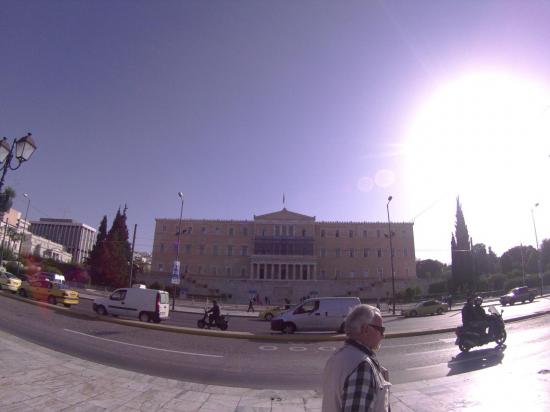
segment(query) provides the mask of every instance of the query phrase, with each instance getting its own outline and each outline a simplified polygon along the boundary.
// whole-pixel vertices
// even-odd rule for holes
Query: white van
[[[309,299],[297,306],[280,314],[271,321],[271,329],[285,333],[293,333],[296,331],[333,331],[340,333],[344,333],[344,322],[346,317],[352,308],[360,304],[360,299],[356,297],[323,297]]]
[[[93,310],[100,315],[106,315],[135,317],[144,322],[153,322],[158,323],[169,318],[169,296],[168,292],[154,289],[132,288],[121,288],[113,291],[109,297],[103,298],[95,298],[93,304]]]

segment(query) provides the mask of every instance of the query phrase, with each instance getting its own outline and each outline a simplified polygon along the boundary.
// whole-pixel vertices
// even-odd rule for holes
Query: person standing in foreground
[[[378,350],[384,335],[384,329],[381,313],[377,308],[362,304],[353,308],[346,318],[344,327],[347,339],[344,345],[329,358],[323,373],[323,393],[322,412],[329,412],[390,411],[389,396],[389,391],[391,384],[388,380],[388,371],[379,364],[374,352]]]

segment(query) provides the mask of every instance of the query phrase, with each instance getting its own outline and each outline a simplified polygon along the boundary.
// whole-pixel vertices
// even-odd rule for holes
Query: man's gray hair
[[[371,323],[373,319],[377,316],[381,317],[381,313],[379,309],[375,307],[365,304],[361,304],[354,307],[346,317],[345,322],[344,329],[347,336],[351,338],[355,336],[360,332],[362,325]]]

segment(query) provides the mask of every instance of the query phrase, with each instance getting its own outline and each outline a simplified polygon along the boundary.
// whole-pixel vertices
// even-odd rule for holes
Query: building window
[[[279,225],[275,225],[275,236],[280,236],[281,233],[279,232],[281,232],[280,227]]]
[[[242,230],[243,237],[244,236],[248,236],[248,229],[247,227],[243,227]]]
[[[336,257],[340,257],[341,253],[341,252],[340,248],[337,248],[336,251]]]
[[[200,255],[204,255],[205,251],[205,245],[200,245],[199,247],[199,251]]]
[[[192,234],[192,228],[193,230],[192,226],[190,226],[186,229],[186,233],[190,235]]]
[[[353,238],[353,234],[354,236],[353,231],[353,230],[349,230],[349,238]]]
[[[218,245],[214,245],[213,248],[213,255],[218,255]]]
[[[350,249],[349,252],[349,257],[352,258],[354,257],[354,249]]]
[[[202,274],[202,266],[199,266],[198,269],[198,273],[199,275]]]
[[[379,248],[377,251],[377,255],[380,259],[382,256],[382,249]]]
[[[286,264],[282,264],[280,268],[280,276],[281,280],[286,280]]]
[[[185,250],[187,254],[191,254],[192,246],[191,244],[186,244],[185,249]]]
[[[290,226],[289,229],[289,234],[292,238],[294,235],[294,226]]]
[[[160,243],[160,252],[163,253],[164,251],[164,243]]]
[[[226,267],[226,276],[231,276],[231,267]]]
[[[349,275],[351,279],[352,278],[355,278],[355,272],[354,271],[350,271]]]
[[[326,250],[325,248],[321,248],[320,251],[320,255],[321,257],[325,257],[326,255]]]
[[[202,227],[201,229],[201,233],[204,235],[208,234],[207,233],[207,229],[206,227]]]
[[[222,232],[221,231],[219,227],[216,227],[215,230],[215,234],[218,235]]]
[[[283,225],[282,228],[282,234],[283,236],[287,236],[287,227],[288,227],[287,225]]]
[[[159,271],[163,271],[163,264],[161,263],[158,264],[158,269]]]
[[[363,230],[363,238],[367,238],[368,237],[368,233],[367,230]]]
[[[403,251],[403,255],[404,257],[408,257],[408,252],[407,248],[404,248]]]
[[[337,229],[335,233],[335,237],[337,237],[338,239],[339,235],[339,230]]]
[[[246,268],[242,267],[244,268],[241,268],[241,276],[244,277],[246,276]]]
[[[233,254],[233,246],[231,245],[229,245],[227,249],[227,254],[228,256],[232,256]]]
[[[323,229],[322,228],[320,233],[321,237],[325,237],[325,230]]]
[[[302,229],[302,237],[306,237],[306,229]]]
[[[381,232],[378,228],[377,230],[377,238],[380,238],[381,236]]]
[[[341,275],[341,274],[340,270],[336,269],[335,272],[335,276],[337,280]]]
[[[363,275],[364,278],[367,278],[368,276],[368,270],[364,270]]]
[[[244,244],[241,248],[241,256],[247,256],[248,252],[248,247],[245,245]]]
[[[363,256],[366,257],[370,256],[369,255],[369,248],[364,248],[363,252]]]
[[[162,231],[165,232],[166,232],[167,228],[167,226],[165,225],[162,226]]]
[[[383,274],[383,268],[380,268],[379,266],[378,271],[379,280],[382,280]]]
[[[229,229],[229,236],[234,236],[234,229],[235,228],[231,227]]]

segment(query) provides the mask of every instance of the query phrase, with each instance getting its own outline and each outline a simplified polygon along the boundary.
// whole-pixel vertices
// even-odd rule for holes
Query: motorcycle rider
[[[492,317],[486,313],[482,306],[483,300],[479,295],[474,299],[473,318],[473,322],[471,323],[471,327],[479,331],[479,332],[483,337],[487,336],[486,333],[487,327],[489,327],[489,336],[492,336],[493,332],[492,321],[491,323]]]
[[[467,328],[471,327],[471,323],[474,319],[474,315],[473,298],[472,296],[468,296],[466,301],[463,307],[461,312],[462,316],[462,321],[463,325]]]
[[[206,313],[210,313],[209,318],[209,327],[213,326],[218,320],[220,316],[220,308],[216,300],[212,301],[213,306]]]

